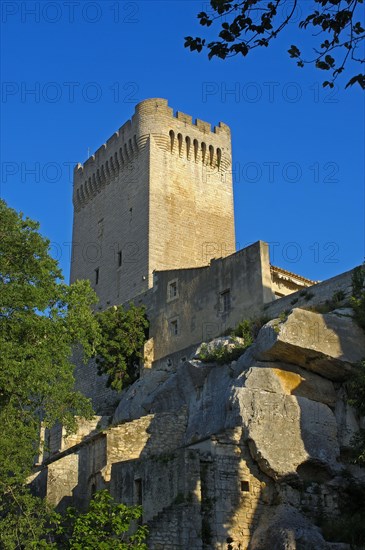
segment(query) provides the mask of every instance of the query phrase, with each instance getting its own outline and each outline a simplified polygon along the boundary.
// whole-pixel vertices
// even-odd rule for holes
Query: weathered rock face
[[[240,420],[236,417],[235,422],[241,422],[244,427],[248,444],[253,457],[259,465],[261,470],[274,479],[279,479],[296,473],[299,466],[309,462],[320,463],[322,467],[334,472],[338,469],[337,459],[339,455],[339,447],[337,439],[337,427],[334,414],[327,405],[306,398],[258,390],[251,390],[244,388],[237,388],[233,394],[233,408],[239,416]]]
[[[185,443],[189,444],[236,426],[243,427],[246,441],[254,459],[265,474],[277,480],[316,468],[326,480],[339,471],[340,447],[346,447],[358,427],[356,417],[351,409],[335,391],[333,379],[342,379],[351,369],[351,360],[365,354],[365,339],[358,331],[351,318],[317,314],[295,309],[285,322],[271,321],[262,328],[254,345],[247,349],[238,361],[226,366],[207,364],[195,359],[186,362],[174,372],[152,371],[126,392],[115,414],[114,421],[125,421],[150,413],[175,411],[186,405],[188,411]],[[353,334],[358,335],[355,353],[351,348]],[[210,343],[211,351],[222,342]]]
[[[338,315],[332,313],[320,314],[298,308],[293,310],[285,321],[273,320],[262,328],[256,341],[255,352],[256,358],[262,360],[279,360],[294,364],[315,372],[331,380],[342,381],[346,379],[351,371],[351,364],[361,360],[365,355],[365,336],[363,332],[350,317]]]

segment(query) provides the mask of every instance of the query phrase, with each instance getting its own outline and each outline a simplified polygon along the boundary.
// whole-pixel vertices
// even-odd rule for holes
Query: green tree
[[[285,0],[210,0],[211,13],[199,12],[198,18],[201,25],[207,27],[217,23],[219,27],[218,38],[216,35],[211,41],[198,37],[185,36],[185,47],[200,52],[207,48],[209,59],[216,57],[223,59],[237,55],[247,56],[251,51],[259,47],[266,47],[296,18],[298,10],[304,10],[303,17],[298,25],[300,30],[308,30],[312,32],[313,52],[308,58],[296,45],[291,45],[288,51],[290,57],[296,60],[298,67],[303,67],[307,64],[314,64],[316,68],[327,72],[329,76],[322,85],[334,87],[334,82],[350,63],[352,67],[364,64],[363,41],[365,37],[363,0],[311,0],[307,2],[291,1],[289,6]],[[346,87],[357,83],[365,90],[365,74],[359,73],[353,75],[347,83]]]
[[[57,263],[49,254],[49,241],[38,234],[39,225],[8,207],[4,201],[0,200],[0,421],[1,425],[0,446],[0,540],[4,548],[40,548],[38,523],[43,523],[32,512],[35,508],[24,486],[27,477],[31,471],[35,456],[39,451],[39,429],[41,420],[46,428],[60,421],[69,432],[75,427],[75,415],[90,417],[93,413],[89,401],[73,389],[74,381],[71,354],[74,345],[81,344],[86,359],[92,355],[100,338],[99,328],[90,306],[98,300],[88,281],[79,281],[69,286],[64,284]],[[9,537],[14,514],[21,530],[14,533],[23,541],[12,545]]]
[[[16,550],[53,549],[57,548],[55,541],[55,537],[59,521],[59,517],[45,501],[32,495],[26,486],[9,484],[5,492],[2,492],[0,500],[0,548],[7,550]]]
[[[132,383],[137,378],[138,372],[137,360],[142,357],[141,349],[146,339],[148,324],[144,307],[138,307],[131,303],[127,309],[122,306],[114,306],[96,315],[99,325],[101,333],[101,340],[96,349],[98,370],[99,374],[108,374],[108,385],[118,391]]]
[[[63,539],[62,548],[74,550],[148,550],[144,542],[147,535],[147,526],[140,526],[131,534],[132,522],[142,517],[142,510],[140,506],[128,506],[116,503],[107,490],[103,490],[95,493],[90,503],[87,513],[81,513],[72,508],[68,509],[65,519],[61,525],[60,532]]]

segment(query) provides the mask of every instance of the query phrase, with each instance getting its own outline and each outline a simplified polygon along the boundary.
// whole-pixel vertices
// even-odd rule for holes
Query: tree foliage
[[[70,360],[72,347],[77,343],[81,344],[86,358],[90,357],[99,338],[99,327],[92,313],[91,305],[98,299],[87,281],[80,281],[70,286],[64,284],[57,263],[49,254],[49,241],[38,233],[39,224],[10,209],[2,199],[0,205],[0,419],[1,426],[0,443],[0,527],[2,548],[46,548],[48,543],[44,538],[40,539],[40,530],[44,537],[49,516],[45,506],[41,506],[40,501],[32,497],[25,487],[25,481],[31,470],[36,456],[39,452],[39,429],[41,420],[47,428],[60,421],[69,431],[74,427],[74,415],[91,417],[92,410],[88,400],[74,390],[73,365]]]
[[[131,303],[127,309],[122,306],[114,306],[96,315],[99,325],[101,333],[101,340],[96,349],[98,370],[99,374],[108,374],[108,385],[118,391],[132,383],[137,378],[138,372],[138,367],[137,363],[138,359],[142,357],[141,349],[146,339],[146,334],[148,327],[148,323],[144,307],[138,307]]]
[[[19,485],[14,485],[10,484],[6,491],[1,493],[0,504],[0,548],[7,550],[12,550],[57,549],[55,538],[60,516],[53,511],[44,500],[32,495],[27,487]]]
[[[329,76],[322,84],[333,88],[335,81],[350,62],[353,67],[364,64],[363,43],[365,36],[363,6],[363,0],[311,0],[307,2],[292,0],[288,6],[285,0],[210,0],[211,13],[199,12],[198,17],[200,25],[208,27],[217,22],[220,27],[217,39],[207,42],[205,38],[185,36],[185,47],[201,52],[206,47],[209,59],[216,57],[223,59],[237,55],[247,56],[251,51],[259,47],[267,47],[296,17],[298,8],[306,10],[299,24],[299,29],[311,31],[313,43],[313,52],[310,57],[306,56],[297,45],[292,44],[288,50],[290,57],[296,60],[298,67],[303,67],[307,64],[314,64],[316,68],[327,72]],[[365,90],[365,76],[362,72],[352,75],[345,87],[358,83]]]
[[[72,508],[68,509],[65,520],[60,518],[60,525],[59,532],[61,536],[60,548],[74,550],[148,550],[144,542],[147,535],[147,526],[140,525],[132,535],[131,530],[132,522],[142,517],[142,510],[140,506],[128,506],[116,503],[107,490],[103,490],[95,493],[91,501],[87,512],[81,513]]]
[[[99,338],[99,329],[90,306],[98,300],[87,281],[79,281],[70,286],[64,284],[57,263],[49,254],[49,241],[39,234],[37,223],[26,218],[7,207],[4,201],[0,201],[0,405],[1,438],[0,443],[0,483],[22,482],[30,470],[38,448],[38,433],[40,420],[48,427],[60,422],[70,430],[74,425],[74,415],[90,416],[92,412],[89,401],[73,389],[74,380],[73,373],[74,367],[70,360],[72,347],[77,343],[81,343],[86,358],[90,357]]]

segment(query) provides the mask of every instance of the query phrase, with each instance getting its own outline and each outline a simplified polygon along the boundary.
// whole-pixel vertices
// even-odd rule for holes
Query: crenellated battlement
[[[222,122],[219,122],[218,126],[214,126],[212,131],[210,123],[197,119],[194,122],[192,116],[179,111],[178,110],[175,114],[172,108],[168,106],[168,100],[161,98],[151,98],[143,101],[136,105],[135,112],[131,120],[137,115],[151,116],[160,116],[165,117],[165,123],[169,117],[172,120],[176,119],[186,125],[189,125],[203,133],[210,133],[218,135],[225,134],[230,136],[230,128]]]
[[[147,99],[136,106],[134,115],[117,131],[90,157],[82,164],[77,164],[74,173],[74,207],[77,212],[92,199],[107,185],[117,178],[120,173],[130,171],[137,156],[145,147],[150,136],[154,138],[154,143],[161,149],[175,156],[192,162],[199,163],[218,171],[227,171],[231,165],[230,128],[222,122],[211,132],[211,124],[198,119],[193,122],[192,116],[178,111],[175,116],[166,99]]]
[[[214,126],[213,131],[210,123],[201,120],[197,118],[194,122],[192,116],[178,111],[174,114],[172,108],[168,107],[168,102],[164,99],[156,98],[158,99],[148,99],[143,101],[136,105],[134,115],[127,121],[92,155],[83,163],[78,163],[75,167],[75,172],[78,172],[80,169],[85,170],[97,160],[104,156],[105,151],[110,147],[114,148],[118,141],[128,141],[138,129],[135,119],[140,117],[161,115],[166,124],[166,117],[172,119],[173,124],[177,120],[185,125],[185,127],[189,125],[200,132],[207,134],[211,134],[222,137],[227,135],[230,139],[230,127],[223,122],[219,122],[218,126]]]

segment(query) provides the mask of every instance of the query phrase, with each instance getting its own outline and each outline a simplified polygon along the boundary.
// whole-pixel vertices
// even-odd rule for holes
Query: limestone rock
[[[337,460],[339,455],[339,447],[337,439],[337,427],[334,415],[327,405],[306,398],[243,387],[235,388],[231,396],[231,411],[227,418],[227,428],[237,424],[243,426],[252,457],[258,464],[261,470],[275,480],[297,474],[303,465],[312,463],[329,472],[328,476],[338,470]]]
[[[147,374],[130,387],[122,397],[114,415],[113,424],[128,420],[135,419],[150,413],[176,411],[187,405],[189,422],[186,435],[187,442],[193,438],[197,439],[224,429],[229,388],[232,383],[230,366],[219,366],[192,360],[184,362],[175,372],[153,371]]]
[[[323,403],[328,405],[334,407],[336,402],[336,393],[334,387],[333,382],[314,373],[292,364],[288,364],[280,362],[260,362],[256,361],[253,366],[241,374],[238,378],[246,388],[255,389],[272,392],[299,396]]]
[[[338,397],[335,408],[335,415],[338,426],[338,435],[340,446],[346,448],[351,448],[351,440],[358,431],[360,427],[354,410],[347,402],[347,396],[345,391],[342,387],[338,393]]]
[[[277,319],[269,322],[261,329],[257,339],[254,351],[256,358],[260,360],[279,360],[294,364],[315,372],[333,381],[344,381],[351,371],[351,363],[357,362],[365,356],[365,334],[350,317],[340,317],[331,313],[325,314],[320,314],[298,308],[292,311],[285,321],[281,322]]]
[[[328,550],[338,548],[338,550],[345,550],[349,545],[334,545],[325,541],[318,527],[311,524],[307,518],[294,508],[288,505],[282,504],[275,508],[271,513],[261,519],[258,527],[253,534],[248,550]]]
[[[150,413],[149,409],[150,405],[161,386],[171,375],[170,373],[164,370],[155,370],[151,369],[141,378],[124,391],[114,414],[113,420],[113,424],[135,419]]]

